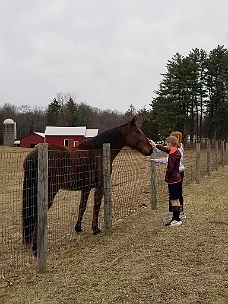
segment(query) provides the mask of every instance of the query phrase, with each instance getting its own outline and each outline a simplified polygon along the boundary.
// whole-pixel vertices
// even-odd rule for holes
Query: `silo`
[[[6,119],[3,123],[3,132],[4,146],[14,146],[14,143],[16,135],[16,123],[11,119]]]

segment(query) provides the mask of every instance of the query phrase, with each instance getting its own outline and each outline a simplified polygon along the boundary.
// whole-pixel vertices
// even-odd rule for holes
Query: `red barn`
[[[83,141],[88,138],[95,137],[98,133],[98,129],[88,129],[87,130],[85,126],[79,127],[57,127],[47,126],[45,132],[45,139],[46,143],[54,143],[60,145],[72,147],[76,147],[78,145]]]
[[[44,143],[45,139],[45,135],[44,133],[34,132],[20,139],[20,147],[33,148],[38,144],[40,143]]]
[[[98,133],[98,129],[86,129],[86,127],[85,126],[81,127],[57,127],[47,126],[45,132],[46,133],[42,133],[34,132],[20,139],[20,147],[34,148],[37,144],[46,142],[47,143],[52,143],[65,146],[74,147],[76,146],[86,139],[89,138],[96,136]]]

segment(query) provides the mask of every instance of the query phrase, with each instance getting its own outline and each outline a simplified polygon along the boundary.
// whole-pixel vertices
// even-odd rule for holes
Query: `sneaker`
[[[182,221],[172,220],[166,224],[164,225],[167,226],[178,226],[182,224]]]
[[[179,218],[182,219],[186,219],[186,216],[184,212],[183,214],[179,214]]]
[[[163,219],[163,221],[168,221],[172,220],[172,216],[174,216],[170,213],[168,213]]]

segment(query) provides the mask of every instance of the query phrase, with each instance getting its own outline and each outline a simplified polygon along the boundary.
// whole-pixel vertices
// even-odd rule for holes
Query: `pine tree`
[[[228,58],[228,53],[227,49],[223,46],[219,46],[212,50],[209,54],[207,62],[207,74],[206,76],[207,80],[208,98],[209,96],[208,102],[206,105],[206,113],[205,122],[207,125],[208,137],[218,139],[227,138],[228,130],[227,120],[228,116]]]
[[[46,116],[47,125],[52,126],[59,126],[59,119],[61,111],[61,105],[59,101],[55,98],[54,98],[52,102],[49,104],[47,109]]]

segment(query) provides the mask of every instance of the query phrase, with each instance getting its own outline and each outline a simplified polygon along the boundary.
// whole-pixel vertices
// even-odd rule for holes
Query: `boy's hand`
[[[149,144],[150,142],[151,146],[156,147],[156,144],[153,140],[149,139]]]

